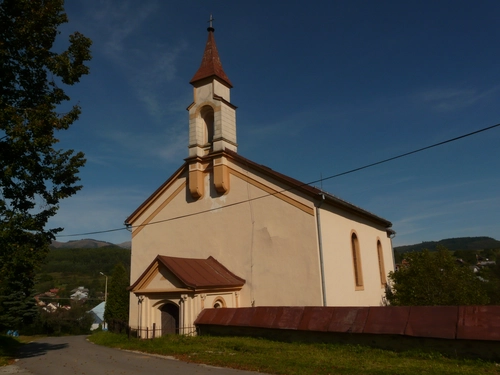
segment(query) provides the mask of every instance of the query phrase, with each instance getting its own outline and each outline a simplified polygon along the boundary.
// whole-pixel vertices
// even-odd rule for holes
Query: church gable
[[[160,211],[174,199],[179,194],[185,190],[186,182],[185,174],[187,167],[185,162],[171,177],[167,180],[148,198],[125,220],[125,223],[131,226],[135,226],[139,221],[141,225],[149,223],[156,215]],[[133,236],[139,232],[144,227],[137,227],[133,232]]]
[[[186,287],[168,268],[160,262],[157,256],[138,279],[128,288],[133,292],[155,291],[162,290],[185,289]]]
[[[151,281],[147,287],[149,289],[187,289],[187,285],[180,280],[164,265],[160,261],[159,264],[158,271]]]
[[[261,166],[261,171],[248,164],[247,159],[241,157],[237,154],[226,150],[224,154],[227,158],[224,166],[225,172],[224,180],[232,180],[232,187],[225,193],[220,193],[214,183],[217,178],[218,169],[210,167],[211,156],[202,159],[203,168],[196,183],[203,186],[204,196],[199,199],[194,199],[190,193],[191,178],[193,177],[185,164],[140,206],[126,221],[132,228],[132,237],[135,238],[141,231],[156,230],[155,225],[168,225],[179,218],[201,215],[225,206],[240,206],[247,202],[265,198],[266,205],[271,204],[274,208],[282,210],[284,206],[301,211],[311,217],[314,216],[314,201],[306,194],[289,184],[287,180],[276,178],[277,174],[271,175],[262,172],[273,171]]]

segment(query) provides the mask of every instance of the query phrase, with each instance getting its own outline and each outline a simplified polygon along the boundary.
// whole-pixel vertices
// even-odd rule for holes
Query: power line
[[[334,175],[321,179],[326,180],[349,174],[355,172],[371,167],[391,161],[420,152],[449,143],[492,129],[500,126],[500,122],[499,124],[494,125],[472,132],[453,138],[440,142],[418,149],[405,153],[386,159],[360,167],[347,171]],[[309,184],[316,183],[322,180],[317,180],[309,183]]]
[[[401,158],[414,154],[449,143],[481,133],[495,128],[500,126],[500,123],[462,135],[421,148],[379,161],[333,175],[303,184],[299,187],[305,186],[346,175],[352,173]],[[185,218],[206,213],[213,211],[230,207],[267,197],[296,189],[295,188],[285,189],[271,194],[266,194],[262,196],[245,200],[220,207],[206,210],[190,214],[182,215],[171,218],[130,227],[118,228],[107,230],[56,236],[57,238],[66,237],[71,237],[89,235],[108,233],[142,227],[146,226]]]

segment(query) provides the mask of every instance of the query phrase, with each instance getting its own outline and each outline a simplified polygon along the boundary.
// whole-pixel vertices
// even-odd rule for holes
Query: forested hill
[[[52,273],[56,272],[68,274],[79,274],[89,276],[98,276],[99,272],[108,273],[110,274],[117,263],[122,263],[126,269],[130,269],[130,250],[121,248],[116,246],[111,247],[72,249],[65,248],[57,249],[51,249],[44,263],[41,268],[41,273]]]
[[[400,246],[394,248],[394,251],[400,253],[412,251],[421,251],[425,249],[432,251],[436,250],[437,246],[441,245],[451,251],[464,250],[469,250],[474,251],[490,249],[500,249],[500,241],[494,239],[490,237],[464,237],[460,238],[455,238],[445,239],[438,241],[430,241],[412,245]]]
[[[89,289],[91,299],[98,297],[102,297],[105,289],[105,275],[109,277],[112,276],[113,270],[118,263],[123,263],[128,273],[130,269],[130,255],[131,251],[117,246],[109,246],[111,247],[88,248],[52,248],[49,253],[45,261],[41,266],[37,276],[37,282],[35,286],[36,293],[43,293],[55,288],[59,289],[58,297],[64,298],[68,298],[74,288],[81,286]]]
[[[106,247],[119,247],[129,249],[131,249],[131,242],[129,241],[119,244],[114,244],[109,242],[96,240],[92,239],[83,239],[81,240],[76,240],[65,242],[53,241],[50,247],[53,248],[60,249],[58,248],[75,249],[97,248]]]

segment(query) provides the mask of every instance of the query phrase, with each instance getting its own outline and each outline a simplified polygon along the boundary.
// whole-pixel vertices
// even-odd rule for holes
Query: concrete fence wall
[[[413,307],[271,307],[206,309],[201,312],[195,322],[200,334],[225,335],[244,335],[270,337],[276,339],[339,342],[358,344],[364,344],[396,350],[415,348],[429,348],[448,353],[496,360],[500,359],[500,306],[417,306]]]

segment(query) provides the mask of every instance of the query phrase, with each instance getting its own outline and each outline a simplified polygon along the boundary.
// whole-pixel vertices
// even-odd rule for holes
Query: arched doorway
[[[179,332],[179,307],[172,303],[166,303],[160,308],[161,314],[161,326],[162,336],[168,334],[175,334]]]

